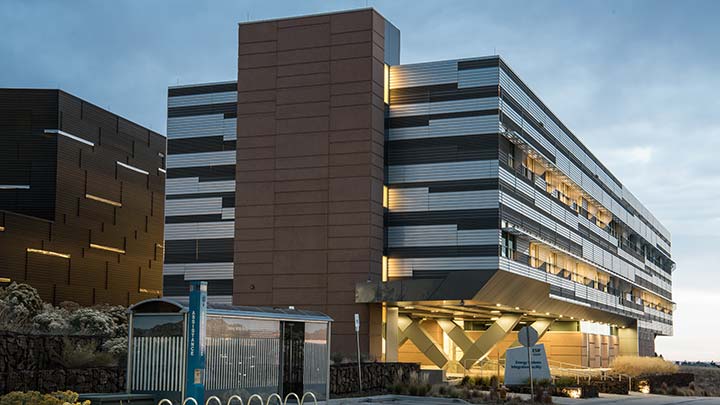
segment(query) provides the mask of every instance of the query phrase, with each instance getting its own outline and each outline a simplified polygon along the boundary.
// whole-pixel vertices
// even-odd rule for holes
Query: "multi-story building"
[[[235,188],[235,153],[237,99],[236,82],[230,82],[171,87],[168,93],[168,162],[167,199],[166,203],[164,292],[166,296],[187,296],[189,281],[200,279],[208,281],[208,292],[214,301],[230,303],[232,295]]]
[[[18,89],[0,89],[0,276],[4,282],[16,281],[30,284],[49,302],[75,301],[83,305],[106,303],[128,305],[146,298],[159,297],[162,288],[164,195],[165,189],[165,137],[60,90]]]
[[[672,334],[671,258],[669,232],[537,97],[498,56],[403,65],[399,63],[399,31],[372,9],[240,24],[237,95],[235,182],[227,192],[235,192],[234,256],[232,297],[235,304],[292,306],[326,312],[334,318],[332,351],[351,353],[354,348],[353,313],[361,314],[361,349],[385,360],[420,361],[426,366],[462,371],[477,365],[480,360],[499,357],[517,341],[516,331],[526,323],[538,331],[552,361],[588,366],[605,366],[618,354],[653,354],[655,336]],[[204,114],[233,114],[213,107],[202,101]],[[211,220],[221,224],[222,207],[216,202]],[[193,278],[215,275],[199,267]],[[191,187],[199,187],[194,173]],[[212,146],[194,146],[198,152]]]

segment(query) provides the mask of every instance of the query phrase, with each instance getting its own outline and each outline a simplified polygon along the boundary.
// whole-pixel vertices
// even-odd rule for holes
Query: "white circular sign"
[[[539,338],[538,332],[533,328],[529,326],[524,326],[526,327],[521,328],[518,333],[518,337],[519,341],[523,346],[528,347],[534,346],[537,342]]]

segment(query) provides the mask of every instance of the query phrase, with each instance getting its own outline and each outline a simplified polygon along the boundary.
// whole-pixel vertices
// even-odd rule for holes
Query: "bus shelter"
[[[239,395],[246,404],[250,395],[257,394],[265,398],[273,393],[284,397],[293,392],[300,397],[311,391],[319,401],[329,397],[329,356],[331,325],[332,319],[325,314],[288,308],[250,307],[208,303],[206,322],[200,327],[205,329],[206,366],[203,380],[206,399],[213,395],[219,397],[224,403],[233,395]],[[186,302],[164,298],[141,301],[129,308],[129,329],[127,391],[134,394],[151,393],[158,399],[166,398],[179,403],[185,398],[188,327],[188,306]]]

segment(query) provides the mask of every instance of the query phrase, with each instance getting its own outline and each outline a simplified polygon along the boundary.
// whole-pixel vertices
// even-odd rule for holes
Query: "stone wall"
[[[0,373],[0,393],[6,393],[14,391],[39,391],[45,393],[61,390],[69,390],[80,393],[110,393],[121,392],[125,390],[125,378],[126,374],[125,367],[109,367],[107,368],[63,369],[23,371],[10,371]]]
[[[120,364],[116,367],[95,367],[69,368],[63,356],[63,350],[66,341],[75,344],[82,344],[99,348],[104,339],[98,337],[86,336],[27,335],[8,332],[0,332],[0,393],[33,390],[44,392],[69,389],[78,392],[117,392],[125,389],[125,364]]]
[[[362,363],[362,371],[363,391],[385,391],[388,387],[399,379],[404,383],[408,383],[412,373],[420,373],[420,365],[417,363]],[[335,364],[330,366],[330,390],[331,396],[340,396],[353,393],[357,393],[359,389],[358,378],[358,368],[356,363],[348,363],[344,364]]]
[[[98,349],[105,339],[92,336],[69,336],[47,335],[27,335],[2,331],[0,335],[0,373],[11,371],[29,371],[64,368],[62,362],[63,348],[66,340],[74,344],[94,345]]]

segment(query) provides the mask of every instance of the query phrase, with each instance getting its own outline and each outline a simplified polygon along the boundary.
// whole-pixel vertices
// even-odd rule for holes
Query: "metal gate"
[[[129,387],[132,392],[181,392],[183,387],[184,362],[185,354],[185,338],[180,336],[172,337],[132,337],[131,353],[129,355],[131,360],[130,381]]]

